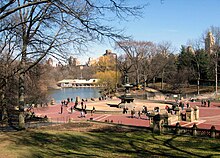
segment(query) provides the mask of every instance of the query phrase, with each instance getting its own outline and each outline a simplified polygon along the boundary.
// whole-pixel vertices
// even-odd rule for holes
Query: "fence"
[[[166,133],[170,133],[180,135],[187,135],[203,137],[220,138],[220,130],[216,130],[214,125],[213,127],[212,125],[211,129],[206,129],[198,128],[196,124],[192,125],[194,126],[190,128],[191,127],[181,127],[179,123],[177,123],[176,126],[167,125],[163,125],[161,131],[159,132]]]
[[[33,119],[30,121],[26,121],[25,126],[25,128],[37,128],[45,126],[55,125],[56,124],[60,124],[69,123],[71,120],[70,116],[62,116],[64,117],[59,117],[51,119],[45,118],[39,118],[35,120]],[[18,130],[18,123],[16,124],[9,124],[4,121],[0,121],[0,131],[14,131]]]
[[[63,117],[51,118],[45,118],[35,121],[26,122],[26,128],[36,128],[46,126],[57,124],[60,124],[69,123],[71,120],[70,116],[61,116]]]

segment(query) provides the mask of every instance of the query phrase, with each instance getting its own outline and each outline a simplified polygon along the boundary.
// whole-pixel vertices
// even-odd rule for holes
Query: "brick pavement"
[[[128,125],[140,126],[144,126],[148,127],[149,125],[149,121],[146,116],[141,115],[143,116],[140,118],[132,118],[131,119],[130,114],[122,114],[122,109],[120,109],[116,108],[115,110],[120,112],[121,110],[121,114],[119,113],[94,113],[91,117],[91,113],[86,114],[86,118],[81,118],[80,116],[80,112],[74,110],[73,113],[70,113],[70,106],[74,106],[72,102],[68,107],[64,107],[62,112],[64,113],[60,114],[61,107],[59,104],[41,108],[35,108],[33,109],[36,115],[44,117],[45,115],[53,121],[68,121],[69,119],[74,120],[88,120],[91,118],[94,120],[104,122],[110,122]],[[211,103],[211,107],[201,107],[200,102],[190,102],[190,106],[195,106],[195,105],[199,106],[200,113],[200,117],[199,121],[196,121],[192,123],[186,122],[181,122],[181,125],[187,127],[192,127],[195,122],[197,124],[199,128],[203,128],[210,129],[213,124],[216,128],[216,129],[220,130],[220,103]],[[98,104],[109,109],[109,107],[106,107],[106,102],[98,102],[97,104],[93,103],[93,104],[97,106],[95,107],[100,110]],[[91,105],[88,102],[88,107],[91,108]]]

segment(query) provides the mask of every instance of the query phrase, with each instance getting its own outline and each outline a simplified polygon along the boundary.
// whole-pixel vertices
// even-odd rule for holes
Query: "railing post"
[[[216,131],[215,126],[212,126],[210,130],[210,136],[211,138],[215,138],[216,136]]]
[[[197,125],[195,123],[192,128],[192,134],[193,136],[197,136]]]

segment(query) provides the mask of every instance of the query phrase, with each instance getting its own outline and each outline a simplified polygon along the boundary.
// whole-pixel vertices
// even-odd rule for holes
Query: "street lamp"
[[[116,53],[112,53],[114,58],[115,58],[115,65],[116,77],[115,90],[116,93],[117,91],[117,87],[118,81],[117,68],[117,54]]]
[[[215,54],[214,53],[215,57],[215,94],[217,97],[218,91],[218,64],[219,58],[218,60],[219,56],[220,48],[218,45],[214,45],[212,48],[212,50]]]
[[[216,55],[215,53],[216,57],[215,66],[215,93],[217,97],[218,91],[218,52],[219,54],[218,49],[217,47],[215,51]]]

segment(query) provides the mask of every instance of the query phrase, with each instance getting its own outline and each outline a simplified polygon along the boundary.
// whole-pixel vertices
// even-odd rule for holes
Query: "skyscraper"
[[[212,54],[213,50],[212,49],[215,42],[214,37],[212,34],[213,33],[209,31],[207,34],[206,38],[205,39],[205,49],[208,54]]]

